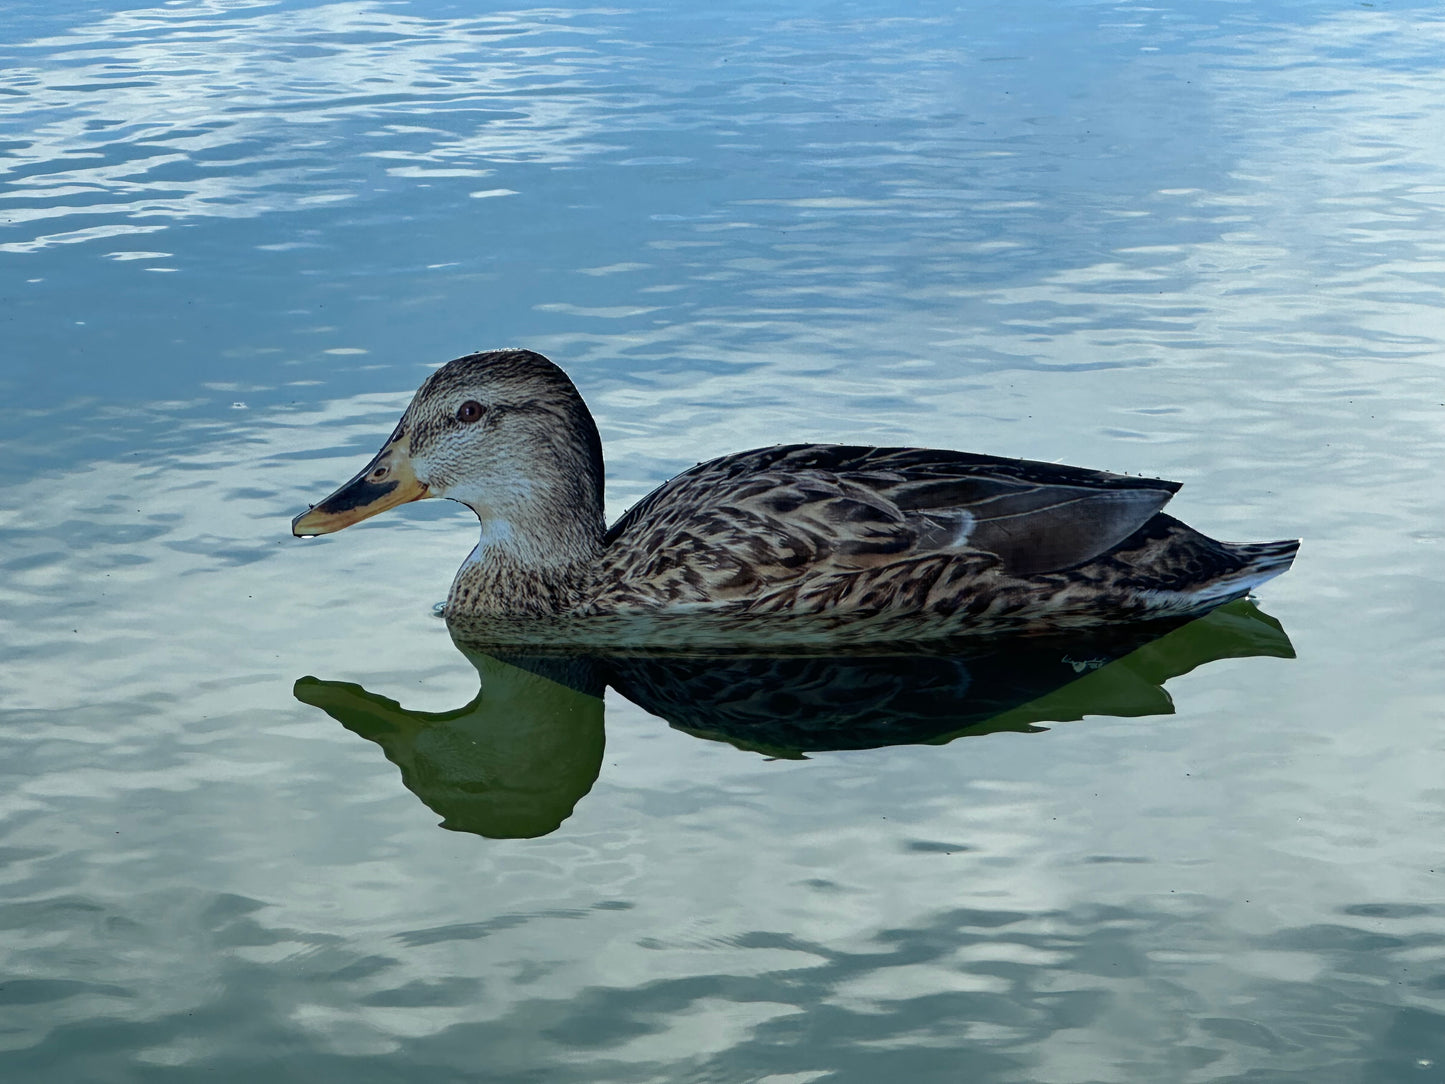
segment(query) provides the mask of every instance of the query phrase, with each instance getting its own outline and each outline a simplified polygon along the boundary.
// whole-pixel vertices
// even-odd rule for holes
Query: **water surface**
[[[1023,5],[752,4],[716,12],[245,0],[57,6],[11,3],[0,36],[0,290],[4,300],[0,516],[0,1075],[18,1080],[673,1081],[1430,1081],[1445,1074],[1445,745],[1439,464],[1444,450],[1445,23],[1432,5],[1305,2]],[[456,506],[413,506],[321,541],[290,539],[287,521],[373,453],[429,366],[503,343],[538,348],[568,368],[599,418],[613,515],[696,459],[782,439],[959,447],[1184,480],[1171,511],[1218,538],[1305,538],[1297,568],[1260,593],[1293,650],[1226,656],[1165,674],[1146,699],[1097,699],[940,744],[748,749],[607,692],[590,737],[562,741],[596,776],[553,829],[524,839],[445,830],[380,746],[294,694],[340,682],[413,713],[453,714],[477,696],[478,671],[431,615],[476,529]]]

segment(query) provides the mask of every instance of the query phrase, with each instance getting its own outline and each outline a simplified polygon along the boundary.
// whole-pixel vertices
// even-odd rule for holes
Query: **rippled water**
[[[4,296],[0,517],[0,1076],[14,1080],[982,1081],[1425,1081],[1445,1079],[1445,582],[1442,578],[1445,312],[1445,21],[1430,4],[778,4],[706,12],[227,0],[62,6],[8,3],[0,33],[0,296]],[[287,521],[374,452],[427,368],[471,348],[530,345],[567,367],[597,414],[608,455],[611,514],[698,458],[786,438],[960,447],[1185,480],[1172,510],[1219,538],[1304,537],[1300,562],[1229,626],[1120,656],[1067,656],[1081,678],[997,718],[887,741],[740,739],[735,716],[709,708],[716,672],[634,673],[602,702],[511,662],[459,653],[432,614],[476,529],[457,508],[412,506],[326,540],[296,542]],[[532,820],[438,825],[454,804],[511,788],[565,795]],[[856,677],[795,666],[756,685],[769,720]],[[884,669],[897,696],[959,680]]]

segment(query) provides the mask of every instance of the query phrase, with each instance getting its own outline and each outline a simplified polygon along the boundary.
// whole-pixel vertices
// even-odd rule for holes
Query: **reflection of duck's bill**
[[[409,453],[409,438],[405,437],[387,444],[358,474],[308,511],[296,517],[292,524],[293,535],[307,537],[335,532],[400,504],[431,497],[430,490],[416,476]]]

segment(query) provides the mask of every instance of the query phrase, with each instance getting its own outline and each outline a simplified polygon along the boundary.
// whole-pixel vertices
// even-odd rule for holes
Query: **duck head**
[[[293,534],[304,537],[335,532],[399,504],[431,497],[449,498],[471,507],[482,523],[482,540],[468,563],[495,562],[550,572],[587,563],[597,555],[603,531],[603,468],[600,439],[592,417],[567,374],[543,356],[528,350],[502,350],[473,354],[449,362],[427,377],[381,450],[353,478],[292,522]]]

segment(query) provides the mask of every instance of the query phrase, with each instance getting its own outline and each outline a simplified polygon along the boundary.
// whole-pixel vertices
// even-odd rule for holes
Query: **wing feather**
[[[659,487],[630,510],[606,533],[605,580],[634,592],[647,583],[669,601],[701,601],[756,596],[803,579],[881,569],[916,559],[936,568],[938,556],[990,555],[1004,573],[1026,576],[1072,567],[1109,551],[1150,520],[1180,486],[1176,483],[1044,463],[946,451],[830,445],[793,445],[743,452],[700,464]]]

